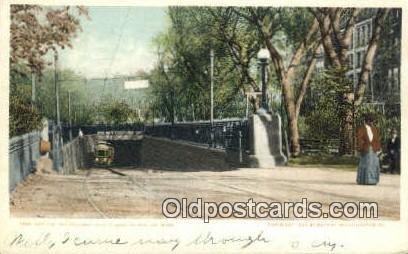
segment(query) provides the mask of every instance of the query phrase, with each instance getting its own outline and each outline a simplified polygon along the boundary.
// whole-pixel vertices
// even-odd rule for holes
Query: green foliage
[[[364,123],[364,116],[369,113],[374,116],[375,121],[374,122],[375,126],[380,130],[380,137],[382,141],[382,145],[385,146],[387,139],[391,136],[390,129],[394,128],[399,131],[401,127],[401,120],[400,115],[396,115],[386,111],[382,106],[383,105],[362,104],[356,113],[356,125],[359,126]]]
[[[9,136],[11,137],[28,133],[41,128],[41,115],[40,115],[37,107],[31,104],[31,92],[30,79],[23,75],[19,74],[15,72],[11,72],[10,77],[10,86],[9,109]]]
[[[123,124],[129,122],[139,122],[140,120],[136,111],[131,109],[129,105],[124,102],[115,100],[111,98],[106,98],[96,107],[98,114],[103,118],[99,121],[109,124]]]
[[[310,110],[304,113],[301,121],[302,125],[301,128],[302,137],[307,138],[328,139],[339,138],[339,126],[341,126],[343,120],[341,117],[343,111],[351,109],[352,105],[346,103],[343,98],[344,94],[350,92],[352,86],[349,80],[345,78],[344,71],[340,69],[330,68],[321,73],[314,78],[311,85],[312,89],[316,94],[316,100]]]
[[[254,31],[249,29],[245,22],[229,8],[195,7],[170,7],[169,14],[171,25],[167,31],[155,39],[159,57],[159,64],[151,73],[150,78],[152,89],[152,104],[154,105],[156,118],[160,118],[164,121],[169,121],[174,107],[175,117],[177,121],[205,120],[210,118],[210,50],[214,50],[214,107],[215,118],[236,117],[244,117],[246,104],[245,92],[252,89],[253,85],[257,86],[255,80],[257,72],[253,73],[250,68],[254,61],[259,48]],[[167,73],[163,70],[165,65],[169,67]]]
[[[96,109],[95,104],[92,99],[93,94],[90,94],[87,85],[86,79],[70,70],[58,70],[58,80],[60,103],[60,118],[62,123],[69,123],[69,102],[68,93],[71,93],[71,122],[74,124],[90,124],[95,122],[96,118]],[[36,103],[42,115],[47,118],[55,120],[56,116],[56,108],[55,81],[54,70],[50,69],[46,69],[38,83],[37,88],[37,101]]]
[[[10,129],[9,136],[11,137],[20,135],[31,132],[35,130],[39,130],[41,127],[41,116],[39,113],[38,109],[26,101],[24,101],[21,97],[14,95],[10,95],[10,102],[9,111],[10,115],[9,120],[9,131]]]
[[[53,77],[48,70],[48,75],[42,76],[47,66],[51,64],[45,57],[50,51],[56,52],[57,48],[63,49],[66,47],[72,47],[71,42],[72,38],[76,36],[81,29],[79,16],[87,16],[87,8],[83,7],[72,7],[68,6],[60,7],[54,7],[35,5],[15,5],[10,6],[10,107],[9,115],[10,127],[10,136],[20,135],[37,129],[41,127],[41,117],[54,118],[55,114],[54,91],[51,87],[53,83]],[[31,98],[31,78],[26,77],[32,73],[36,73],[37,78],[44,78],[46,85],[41,86],[37,83],[36,103],[32,105]],[[67,120],[65,112],[62,119]]]
[[[312,167],[316,167],[324,169],[333,168],[350,171],[355,171],[358,163],[359,158],[354,156],[344,156],[330,155],[321,154],[317,155],[303,156],[295,158],[291,158],[288,162],[289,166],[303,168]]]
[[[114,102],[113,104],[108,106],[107,108],[106,115],[107,122],[117,124],[126,122],[128,119],[130,114],[130,110],[128,105],[124,103],[118,102]]]
[[[278,14],[281,27],[282,25],[281,31],[284,31],[285,34],[290,45],[291,44],[297,44],[303,40],[307,33],[310,25],[313,20],[313,15],[309,12],[302,8],[278,8]]]

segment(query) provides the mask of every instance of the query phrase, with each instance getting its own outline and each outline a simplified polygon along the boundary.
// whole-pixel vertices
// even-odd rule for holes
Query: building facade
[[[392,9],[389,13],[384,26],[374,61],[372,70],[369,76],[368,86],[365,92],[365,99],[364,103],[380,108],[384,111],[388,108],[393,111],[399,111],[400,101],[400,83],[401,43],[401,9]],[[370,15],[366,15],[358,21],[354,28],[352,36],[352,40],[347,54],[348,58],[348,70],[346,74],[353,84],[354,88],[357,86],[366,51],[372,37],[374,26],[374,12]],[[317,72],[323,71],[328,66],[327,61],[322,47],[316,66]],[[313,91],[311,91],[308,96],[313,98]]]

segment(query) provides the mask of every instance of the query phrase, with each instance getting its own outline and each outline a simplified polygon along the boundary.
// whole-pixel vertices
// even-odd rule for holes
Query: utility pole
[[[68,110],[69,126],[69,138],[71,142],[72,139],[72,126],[71,109],[71,93],[72,92],[68,91]]]
[[[213,89],[214,83],[213,79],[214,73],[214,52],[212,48],[210,51],[210,56],[211,72],[210,76],[211,84],[211,116],[210,120],[211,124],[211,146],[214,147],[215,147],[215,143],[214,141],[215,137],[214,130],[214,93]]]
[[[61,133],[60,118],[59,97],[59,90],[58,81],[57,68],[58,54],[56,50],[54,52],[54,81],[55,91],[56,123],[56,128],[53,137],[53,159],[54,167],[57,172],[60,172],[61,165],[60,158],[60,150],[62,146]]]
[[[57,68],[58,54],[56,50],[54,53],[54,79],[55,91],[55,95],[56,101],[55,99],[56,106],[55,104],[56,110],[56,121],[58,128],[60,125],[60,115],[59,98],[59,90],[58,81]]]
[[[211,72],[211,78],[210,76],[211,82],[211,120],[210,118],[212,127],[213,126],[214,116],[214,88],[213,90],[214,83],[213,79],[214,73],[214,53],[213,49],[211,49],[210,54]]]

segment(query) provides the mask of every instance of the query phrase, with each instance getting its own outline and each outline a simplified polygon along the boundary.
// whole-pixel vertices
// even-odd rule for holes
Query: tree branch
[[[340,36],[338,40],[341,46],[340,57],[340,62],[344,64],[347,60],[347,54],[352,38],[353,32],[356,22],[357,17],[360,13],[362,9],[357,8],[353,8],[352,16],[350,18],[347,23],[344,31],[342,36]]]
[[[317,59],[320,53],[320,48],[321,44],[317,44],[314,49],[313,52],[313,56],[310,62],[307,70],[303,78],[302,84],[297,99],[296,98],[295,109],[296,117],[298,117],[303,99],[305,95],[311,79],[314,70],[316,65]]]
[[[374,25],[374,31],[366,52],[363,63],[362,69],[359,77],[359,81],[356,89],[354,105],[357,106],[361,104],[363,100],[366,87],[367,87],[370,73],[372,69],[374,57],[376,52],[383,27],[387,16],[389,12],[389,9],[379,9],[375,18]]]
[[[313,23],[311,25],[307,34],[300,44],[298,46],[296,50],[291,59],[291,61],[288,67],[288,76],[291,76],[294,71],[294,69],[300,62],[307,48],[311,43],[311,41],[313,37],[316,33],[318,29],[318,23],[317,19],[314,19]]]
[[[331,34],[332,29],[330,16],[327,14],[323,14],[323,13],[320,9],[314,8],[309,8],[309,9],[313,14],[316,18],[318,20],[320,29],[322,44],[331,65],[340,67],[341,63],[336,52]]]

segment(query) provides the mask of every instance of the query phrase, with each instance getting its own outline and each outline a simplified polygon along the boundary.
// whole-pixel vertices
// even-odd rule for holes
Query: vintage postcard
[[[0,171],[1,203],[0,253],[378,253],[408,253],[407,180],[407,66],[407,4],[403,2],[300,1],[198,1],[54,1],[1,1],[1,124]]]

